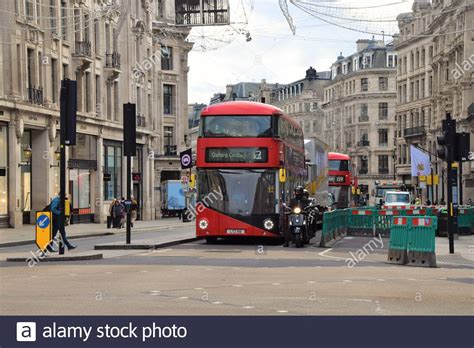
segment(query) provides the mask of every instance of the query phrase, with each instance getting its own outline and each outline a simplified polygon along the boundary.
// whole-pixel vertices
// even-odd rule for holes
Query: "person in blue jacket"
[[[61,227],[60,220],[61,209],[60,204],[60,196],[59,194],[53,198],[50,208],[52,213],[53,226],[52,235],[52,240],[54,241],[58,231],[60,232],[62,241],[66,246],[69,250],[75,249],[77,247],[71,244],[68,240],[66,236],[65,226]],[[46,248],[51,252],[55,252],[51,244]]]

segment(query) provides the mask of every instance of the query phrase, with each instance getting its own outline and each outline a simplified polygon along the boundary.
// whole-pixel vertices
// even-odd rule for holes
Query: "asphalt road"
[[[211,246],[202,241],[149,251],[104,251],[104,260],[81,262],[41,263],[31,269],[23,263],[0,262],[0,310],[5,315],[72,315],[76,314],[95,315],[309,315],[472,315],[473,264],[455,264],[434,269],[391,265],[385,263],[387,240],[382,240],[365,254],[358,252],[372,239],[355,237],[342,240],[331,249],[324,249],[309,245],[302,249],[284,248],[280,245],[251,240],[237,242],[228,240]],[[92,249],[94,244],[123,240],[124,235],[75,240],[81,250]],[[31,246],[0,249],[0,258],[9,253],[30,250]],[[136,238],[149,239],[154,232],[141,232]],[[171,229],[165,233],[181,233],[184,231]]]

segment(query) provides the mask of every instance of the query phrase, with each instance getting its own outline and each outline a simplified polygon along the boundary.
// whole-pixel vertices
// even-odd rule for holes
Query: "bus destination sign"
[[[268,162],[268,148],[262,147],[221,147],[217,148],[206,148],[206,162],[211,163],[220,163],[218,162],[227,163],[264,163]]]

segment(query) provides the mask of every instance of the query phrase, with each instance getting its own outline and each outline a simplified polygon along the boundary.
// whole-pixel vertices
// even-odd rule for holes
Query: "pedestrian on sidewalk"
[[[131,200],[131,227],[135,226],[134,225],[135,220],[136,221],[138,213],[138,204],[137,199],[136,201],[132,195]]]
[[[114,200],[111,207],[111,214],[114,228],[121,228],[122,226],[123,213],[124,211],[123,206],[119,200],[118,199],[114,199]]]
[[[60,202],[60,194],[53,198],[50,208],[51,208],[53,224],[52,239],[54,241],[58,231],[60,232],[61,238],[63,242],[69,250],[75,249],[77,247],[71,244],[68,240],[66,235],[65,226],[61,226],[60,216],[62,208]],[[52,246],[52,242],[46,249],[50,252],[55,252]]]

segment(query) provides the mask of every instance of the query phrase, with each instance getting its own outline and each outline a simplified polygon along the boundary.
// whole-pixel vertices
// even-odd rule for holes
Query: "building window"
[[[172,47],[165,46],[161,46],[161,70],[173,70],[173,54]]]
[[[53,34],[57,34],[58,33],[57,28],[57,18],[55,2],[57,2],[54,0],[50,0],[49,9],[51,10],[49,11],[50,17],[50,21],[51,31]]]
[[[382,147],[387,147],[388,145],[388,129],[380,129],[378,130],[379,136],[379,146]]]
[[[165,115],[172,115],[174,112],[174,101],[173,103],[174,95],[174,86],[172,85],[165,85],[167,84],[163,85],[163,111]]]
[[[57,79],[58,74],[57,73],[57,59],[51,59],[51,67],[52,73],[51,77],[52,81],[51,87],[52,89],[52,103],[56,103],[57,101],[58,86]]]
[[[361,91],[368,91],[368,78],[362,78],[361,81]]]
[[[387,91],[388,89],[388,77],[379,77],[379,90],[382,91]]]
[[[378,158],[378,170],[379,174],[388,174],[389,172],[389,160],[388,155],[379,155]]]
[[[61,30],[62,38],[63,40],[67,40],[67,36],[68,32],[67,30],[68,26],[68,18],[67,7],[66,9],[67,3],[65,2],[61,2],[61,24],[62,32]]]
[[[104,142],[104,171],[103,169],[104,177],[104,200],[111,200],[115,198],[121,198],[122,194],[122,177],[121,173],[122,163],[122,146],[120,143],[110,142]]]
[[[359,122],[367,122],[369,120],[368,109],[368,105],[366,104],[361,104],[361,112]]]
[[[368,174],[368,157],[366,156],[359,156],[359,174],[361,175]]]
[[[163,137],[164,141],[164,155],[167,156],[173,156],[177,154],[177,149],[175,144],[174,143],[174,128],[170,126],[165,126],[164,129],[164,133]]]
[[[388,116],[388,103],[384,102],[380,103],[379,104],[379,120],[387,120]]]

